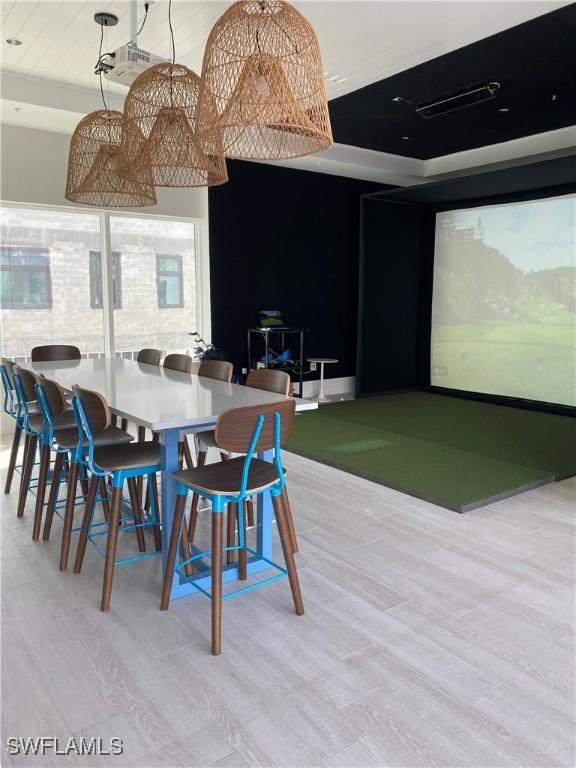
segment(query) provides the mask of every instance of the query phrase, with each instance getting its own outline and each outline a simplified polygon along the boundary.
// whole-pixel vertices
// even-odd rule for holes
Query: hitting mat
[[[325,463],[456,511],[465,512],[549,482],[576,475],[576,419],[423,392],[411,392],[322,405],[318,410],[299,414],[286,446],[288,450]]]

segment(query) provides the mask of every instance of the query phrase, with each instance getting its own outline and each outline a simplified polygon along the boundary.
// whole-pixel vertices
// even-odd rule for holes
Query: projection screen
[[[431,348],[431,382],[433,386],[576,406],[576,197],[572,195],[515,203],[437,213],[435,248]]]

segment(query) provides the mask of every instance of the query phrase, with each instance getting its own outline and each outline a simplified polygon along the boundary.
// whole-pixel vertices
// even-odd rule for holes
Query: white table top
[[[287,398],[269,392],[234,384],[228,384],[192,374],[185,374],[120,358],[99,358],[76,361],[60,361],[26,364],[30,369],[58,382],[63,388],[70,391],[74,385],[97,391],[105,397],[113,413],[155,431],[177,428],[209,427],[215,423],[219,414],[227,408],[282,401]],[[297,411],[317,409],[317,403],[295,398]]]
[[[337,363],[340,361],[338,360],[333,358],[321,357],[309,357],[305,359],[309,362],[324,363],[328,364],[329,363]]]

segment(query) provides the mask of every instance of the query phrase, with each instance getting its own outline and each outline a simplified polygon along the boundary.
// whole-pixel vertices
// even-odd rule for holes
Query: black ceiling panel
[[[335,142],[416,158],[426,159],[502,142],[575,124],[576,118],[576,3],[567,6],[427,62],[334,100],[329,103]],[[414,107],[407,103],[394,103],[393,98],[401,96],[416,105],[477,83],[497,81],[501,86],[495,99],[426,120],[415,113]],[[498,112],[506,107],[508,112]]]

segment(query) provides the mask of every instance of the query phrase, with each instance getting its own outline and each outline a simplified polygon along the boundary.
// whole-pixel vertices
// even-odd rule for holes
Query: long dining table
[[[162,491],[161,510],[163,571],[165,567],[178,485],[171,474],[178,469],[178,443],[181,432],[192,433],[213,428],[220,414],[230,408],[282,401],[284,396],[235,384],[229,384],[192,374],[181,373],[119,357],[82,359],[74,361],[56,361],[26,364],[31,370],[57,382],[68,393],[75,385],[98,392],[106,399],[113,414],[159,434],[162,448]],[[268,569],[272,554],[273,510],[269,493],[258,496],[256,552],[248,561],[248,573],[253,574]],[[206,590],[210,588],[210,576],[207,564],[199,560],[192,576],[181,575],[173,581],[171,600],[199,592],[196,585]],[[317,402],[295,398],[297,412],[318,408]],[[238,579],[238,566],[230,563],[223,573],[223,581]],[[271,461],[271,451],[260,456]]]

